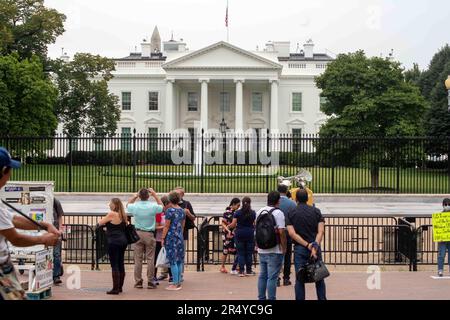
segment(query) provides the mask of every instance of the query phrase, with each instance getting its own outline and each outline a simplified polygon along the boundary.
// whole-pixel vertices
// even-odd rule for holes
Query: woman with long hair
[[[108,253],[112,270],[113,288],[106,293],[116,295],[122,292],[125,276],[125,270],[124,259],[125,251],[128,245],[126,234],[126,226],[128,222],[128,218],[121,200],[117,198],[112,198],[109,204],[110,212],[98,222],[100,227],[106,226],[106,235],[108,246]]]
[[[232,228],[236,228],[235,233],[235,239],[237,251],[239,267],[240,268],[239,277],[256,275],[252,270],[252,261],[255,245],[254,237],[256,213],[251,207],[251,199],[245,196],[242,200],[242,207],[234,215],[232,223],[227,227]],[[245,267],[245,274],[244,271],[244,265]]]
[[[230,254],[236,255],[236,250],[234,238],[234,228],[229,227],[233,219],[234,214],[239,208],[241,202],[239,198],[233,198],[230,203],[223,215],[221,223],[222,227],[223,252],[222,257],[222,263],[220,271],[222,273],[226,273],[228,272],[225,267],[225,263],[227,258]],[[237,274],[237,257],[235,257],[231,272],[232,276]]]

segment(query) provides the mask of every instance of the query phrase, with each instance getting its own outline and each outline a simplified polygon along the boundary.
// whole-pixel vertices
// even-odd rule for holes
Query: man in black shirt
[[[317,259],[322,260],[320,246],[324,233],[325,221],[319,209],[307,205],[308,197],[307,190],[301,189],[297,191],[296,198],[298,202],[298,206],[289,212],[287,216],[286,223],[289,234],[295,244],[294,259],[296,274],[302,266],[306,265],[308,261],[311,257]],[[295,288],[296,300],[305,300],[305,283],[296,280]],[[318,300],[326,300],[326,291],[325,280],[316,283],[316,289]]]
[[[193,229],[195,225],[195,220],[196,216],[192,207],[191,203],[183,198],[185,194],[184,188],[180,187],[178,187],[174,190],[179,194],[181,201],[180,199],[179,206],[184,209],[185,209],[186,217],[186,221],[184,230],[183,234],[184,240],[188,240],[188,235],[189,235],[188,231],[189,229]]]

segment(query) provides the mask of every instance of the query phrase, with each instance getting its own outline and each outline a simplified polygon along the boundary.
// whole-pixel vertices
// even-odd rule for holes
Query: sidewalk
[[[63,278],[63,285],[53,288],[53,300],[60,300],[257,300],[257,276],[242,278],[225,274],[221,274],[217,271],[212,271],[201,273],[190,271],[185,273],[185,281],[183,285],[183,289],[177,292],[170,292],[164,289],[167,285],[167,281],[162,281],[158,288],[154,290],[133,288],[132,270],[128,269],[123,294],[116,296],[106,295],[106,291],[110,289],[112,283],[110,271],[82,271],[81,290],[69,290],[66,286],[67,274]],[[430,277],[435,275],[430,272],[381,272],[381,290],[368,290],[367,281],[370,275],[364,272],[334,272],[326,281],[328,299],[333,300],[441,300],[450,299],[450,279],[441,279],[435,280]],[[278,300],[294,300],[294,286],[278,288],[277,294]],[[312,300],[316,298],[314,285],[307,284],[307,299]]]

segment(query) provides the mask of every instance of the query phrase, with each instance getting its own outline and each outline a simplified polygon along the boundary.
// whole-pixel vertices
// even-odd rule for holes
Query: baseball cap
[[[21,162],[12,159],[10,154],[9,153],[5,148],[1,147],[0,148],[0,169],[6,167],[10,167],[14,169],[17,169],[21,167]]]

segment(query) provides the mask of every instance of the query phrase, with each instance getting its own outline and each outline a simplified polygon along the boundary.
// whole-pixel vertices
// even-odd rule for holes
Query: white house
[[[314,78],[322,73],[333,58],[326,54],[314,52],[314,43],[310,40],[305,43],[303,49],[296,53],[290,53],[290,42],[268,42],[264,50],[251,52],[222,41],[195,51],[189,51],[183,41],[170,40],[162,43],[156,27],[150,41],[144,40],[141,53],[132,53],[124,58],[116,59],[116,70],[113,78],[109,83],[109,90],[120,98],[122,114],[118,127],[118,133],[130,133],[134,128],[139,133],[169,133],[180,128],[193,130],[195,123],[200,123],[203,129],[218,129],[223,119],[230,129],[273,129],[282,133],[307,134],[317,133],[321,125],[326,121],[326,117],[320,110],[321,101],[320,91],[315,85]]]

